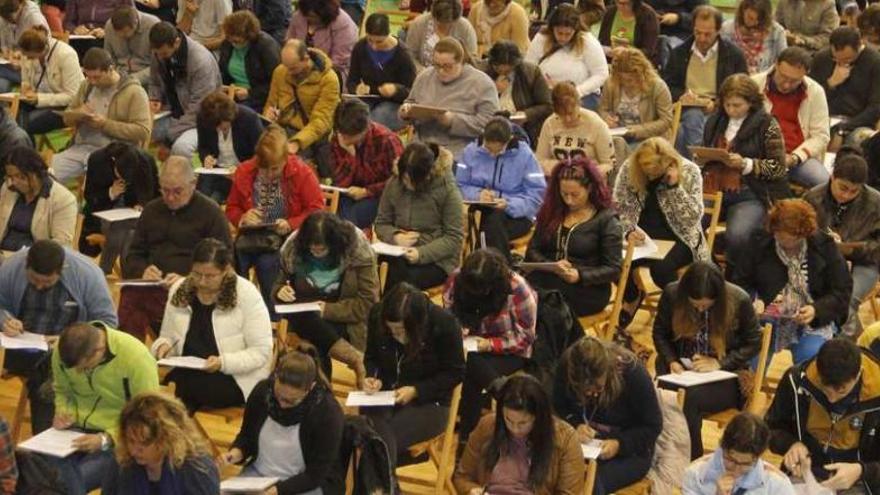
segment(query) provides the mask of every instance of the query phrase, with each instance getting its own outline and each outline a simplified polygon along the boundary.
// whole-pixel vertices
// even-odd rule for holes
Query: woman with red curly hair
[[[754,296],[755,311],[761,318],[774,324],[775,350],[790,348],[795,365],[813,357],[825,341],[833,337],[848,314],[848,303],[852,289],[852,280],[843,257],[831,237],[818,229],[816,212],[808,202],[800,199],[778,200],[769,212],[765,231],[756,232],[749,244],[749,256],[742,256],[733,273],[732,281]]]

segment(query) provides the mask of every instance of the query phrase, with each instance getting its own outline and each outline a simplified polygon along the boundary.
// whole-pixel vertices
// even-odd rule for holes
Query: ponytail
[[[275,377],[281,384],[302,389],[308,389],[316,382],[326,388],[330,386],[328,381],[321,368],[319,353],[315,347],[309,344],[300,342],[296,347],[279,356],[275,370]]]

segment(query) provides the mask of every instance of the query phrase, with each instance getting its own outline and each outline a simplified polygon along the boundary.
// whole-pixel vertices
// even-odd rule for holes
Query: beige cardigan
[[[36,108],[57,107],[65,107],[69,105],[73,97],[79,89],[84,77],[76,51],[67,44],[51,38],[48,42],[48,49],[52,56],[48,57],[45,76],[51,92],[38,92]],[[40,61],[23,58],[21,63],[22,81],[30,83],[32,87],[36,88],[39,79]]]
[[[648,92],[642,94],[639,103],[640,124],[628,128],[635,139],[641,140],[657,136],[671,139],[671,134],[673,123],[673,107],[669,88],[661,78],[657,77]],[[619,87],[613,84],[609,77],[602,90],[598,113],[603,119],[609,115],[615,115],[620,101],[622,91]]]
[[[517,45],[521,54],[525,54],[528,49],[530,41],[529,36],[529,22],[528,15],[523,7],[515,2],[510,2],[510,12],[503,20],[491,28],[488,39],[482,31],[480,24],[480,18],[485,7],[485,1],[480,1],[472,5],[468,18],[477,35],[477,53],[479,60],[487,55],[494,43],[503,40],[509,40]]]
[[[51,239],[66,247],[72,247],[77,214],[77,204],[74,195],[65,187],[53,179],[48,198],[38,196],[31,224],[31,233],[34,240]],[[0,188],[0,240],[5,238],[12,211],[20,195],[9,187],[8,183],[4,182]]]

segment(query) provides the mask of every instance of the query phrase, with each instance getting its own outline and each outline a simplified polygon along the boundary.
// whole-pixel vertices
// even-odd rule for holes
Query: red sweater
[[[287,220],[293,230],[297,229],[309,214],[324,208],[324,199],[315,173],[295,155],[290,155],[282,173],[282,190],[286,203]],[[255,157],[240,164],[236,169],[228,198],[225,212],[228,219],[234,226],[238,226],[242,216],[254,206],[252,200],[254,183],[258,169]]]
[[[772,88],[772,81],[768,81],[768,86],[765,92],[767,98],[772,104],[772,114],[777,120],[781,128],[787,153],[793,152],[796,148],[802,144],[805,138],[799,121],[798,114],[801,103],[806,99],[806,91],[804,83],[795,91],[785,94],[779,92]]]

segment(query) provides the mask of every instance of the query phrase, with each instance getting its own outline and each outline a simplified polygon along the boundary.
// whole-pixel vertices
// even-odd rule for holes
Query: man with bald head
[[[122,272],[125,279],[142,279],[156,282],[156,286],[124,287],[121,293],[119,312],[121,329],[144,340],[148,327],[158,334],[169,287],[179,278],[190,273],[192,249],[201,239],[214,238],[231,246],[231,239],[227,221],[220,207],[213,201],[196,190],[196,178],[188,159],[172,155],[161,168],[159,179],[161,197],[153,200],[146,205],[138,221],[128,253],[123,255]]]
[[[324,143],[332,128],[332,121],[335,110],[340,101],[340,82],[329,57],[319,49],[308,48],[302,40],[291,39],[284,46],[281,52],[281,64],[273,72],[269,93],[264,110],[264,116],[284,127],[289,136],[289,152],[308,158],[314,156],[316,145]]]

